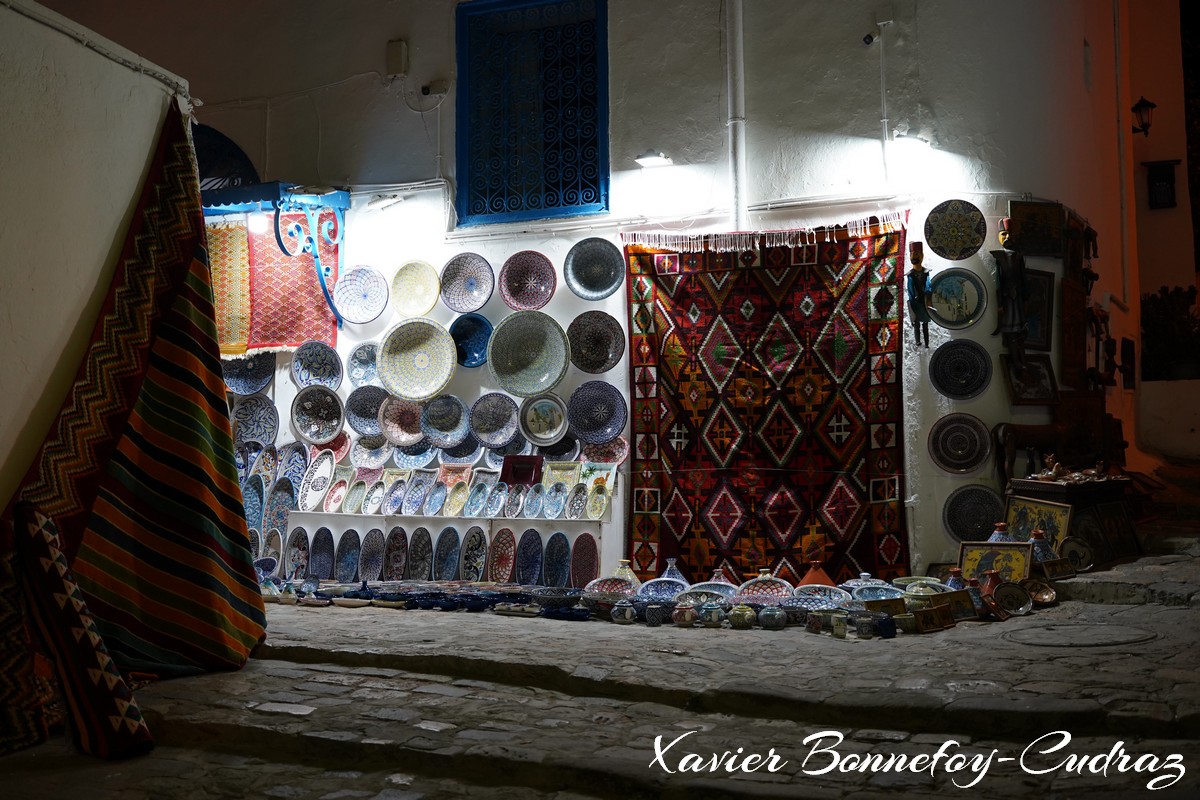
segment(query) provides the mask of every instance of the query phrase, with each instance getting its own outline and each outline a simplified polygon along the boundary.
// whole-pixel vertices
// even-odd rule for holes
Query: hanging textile
[[[241,666],[264,633],[265,615],[253,567],[239,489],[220,362],[197,178],[181,112],[171,106],[111,285],[75,383],[14,499],[54,527],[53,546],[73,575],[94,627],[86,628],[106,645],[105,652],[119,670],[172,675]],[[12,507],[6,510],[5,550],[12,549]],[[58,676],[65,685],[78,676]]]
[[[316,340],[336,346],[336,319],[322,292],[311,252],[302,252],[294,257],[283,252],[278,245],[273,220],[265,232],[249,234],[250,292],[250,316],[249,349],[286,350],[295,348],[309,340]],[[338,276],[338,246],[330,243],[324,236],[317,235],[322,267],[331,270],[324,279],[331,290]],[[285,232],[292,224],[299,224],[304,232],[308,234],[308,224],[304,213],[284,214],[282,227]],[[330,212],[320,215],[318,228],[335,219]],[[289,247],[296,247],[296,240],[288,238],[285,233],[284,238]]]
[[[886,579],[906,573],[908,552],[902,503],[901,307],[899,282],[903,273],[904,231],[896,224],[847,229],[752,236],[730,251],[730,236],[704,238],[685,251],[626,243],[631,306],[631,365],[633,450],[631,512],[627,549],[640,576],[657,575],[667,558],[676,558],[692,581],[707,579],[717,567],[738,580],[764,567],[793,582],[805,573],[808,560],[820,560],[834,578],[850,578],[865,570]]]
[[[239,355],[246,352],[249,340],[250,320],[250,274],[247,226],[241,223],[214,223],[206,226],[207,245],[212,281],[219,347],[222,355]]]

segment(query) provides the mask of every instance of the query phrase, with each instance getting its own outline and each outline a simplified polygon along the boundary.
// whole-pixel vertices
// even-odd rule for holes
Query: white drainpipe
[[[732,202],[731,223],[735,231],[749,231],[749,215],[746,194],[746,171],[744,79],[743,46],[743,0],[726,0],[726,26],[729,164]]]

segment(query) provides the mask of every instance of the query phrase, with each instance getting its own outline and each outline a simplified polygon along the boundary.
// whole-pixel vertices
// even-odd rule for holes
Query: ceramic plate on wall
[[[273,445],[267,445],[261,449],[248,474],[261,476],[264,486],[270,486],[276,480],[279,461],[278,453]]]
[[[628,417],[626,402],[620,390],[613,384],[598,380],[584,383],[574,390],[568,404],[568,421],[577,439],[584,444],[604,444],[613,440],[623,431]]]
[[[418,527],[412,533],[409,543],[408,568],[408,578],[412,580],[430,580],[432,575],[433,559],[433,545],[431,536],[427,528]]]
[[[418,401],[428,400],[441,392],[453,376],[457,361],[455,344],[448,331],[436,322],[422,318],[414,318],[402,322],[393,328],[383,337],[377,357],[378,376],[384,387],[392,394],[403,399]]]
[[[330,444],[336,455],[336,448],[331,445],[342,431],[344,419],[344,410],[342,402],[336,391],[322,385],[314,385],[303,388],[294,398],[291,407],[291,419],[293,427],[302,439],[312,445],[323,445]]]
[[[943,523],[948,533],[960,542],[977,542],[986,541],[994,530],[997,521],[1003,521],[1005,517],[1005,505],[1003,500],[995,490],[987,486],[979,485],[967,485],[954,490],[947,499],[943,508]]]
[[[342,533],[337,545],[334,570],[334,579],[339,583],[350,583],[357,581],[358,569],[361,556],[361,540],[360,535],[355,529],[348,529]]]
[[[502,390],[519,397],[528,397],[550,391],[563,379],[570,361],[570,346],[564,331],[552,317],[539,311],[519,311],[506,317],[496,326],[488,347],[488,368],[493,378]]]
[[[346,421],[355,432],[365,436],[374,436],[382,432],[379,420],[380,409],[389,396],[386,390],[380,387],[372,385],[364,385],[352,390],[345,404],[345,415]]]
[[[348,487],[346,495],[343,501],[342,509],[343,513],[356,514],[361,512],[362,504],[366,494],[367,488],[366,484],[362,480],[357,480]]]
[[[332,293],[335,307],[345,321],[356,324],[370,323],[379,317],[387,306],[389,295],[387,280],[378,271],[368,266],[357,266],[338,277]]]
[[[548,538],[545,548],[543,567],[543,584],[552,587],[565,587],[569,584],[571,562],[570,557],[571,545],[564,532],[556,532]]]
[[[938,256],[953,261],[965,259],[977,253],[985,240],[987,229],[986,221],[981,211],[971,203],[963,200],[952,199],[943,202],[934,207],[926,218],[924,231],[927,244]]]
[[[583,532],[577,536],[571,547],[571,576],[570,585],[576,588],[583,588],[599,576],[599,550],[594,536],[588,532]]]
[[[488,497],[485,506],[485,515],[489,518],[501,518],[504,514],[505,502],[507,498],[508,489],[507,484],[498,481],[489,491]]]
[[[613,464],[621,464],[626,460],[630,452],[628,440],[622,436],[618,436],[617,438],[607,443],[595,445],[586,445],[582,448],[584,459],[589,462]]]
[[[533,445],[519,432],[512,442],[502,448],[485,448],[484,460],[487,467],[497,470],[503,470],[504,460],[507,456],[528,456],[533,454]]]
[[[484,395],[472,404],[469,423],[471,431],[475,437],[483,446],[491,448],[501,448],[511,443],[520,432],[517,404],[513,399],[499,392],[492,392]]]
[[[438,450],[438,460],[441,465],[460,466],[464,465],[468,466],[474,464],[482,457],[484,449],[474,435],[469,434],[459,445]]]
[[[985,424],[975,416],[964,413],[951,413],[937,420],[930,429],[928,440],[928,448],[931,458],[937,466],[949,472],[965,473],[977,469],[986,463],[991,453],[992,444],[990,432]]]
[[[543,516],[547,519],[556,519],[562,516],[565,508],[569,492],[569,488],[566,483],[559,481],[552,484],[546,491],[543,507]]]
[[[454,311],[461,313],[473,312],[483,307],[491,296],[495,283],[494,272],[489,262],[478,254],[467,252],[454,256],[446,263],[441,274],[441,298],[445,305]]]
[[[276,528],[282,531],[288,529],[288,521],[289,513],[296,509],[295,490],[288,478],[279,478],[268,490],[263,512],[262,530],[268,530]]]
[[[602,300],[615,292],[623,284],[625,276],[625,266],[623,254],[617,246],[607,240],[593,237],[581,240],[570,249],[564,261],[564,280],[571,291],[584,300],[593,301]]]
[[[358,580],[374,581],[379,579],[383,563],[385,541],[382,530],[377,528],[369,530],[362,542],[359,566]]]
[[[572,363],[582,371],[593,374],[603,373],[616,366],[624,353],[626,332],[620,323],[611,315],[603,311],[593,310],[579,315],[568,326],[567,335],[570,342]]]
[[[382,434],[392,443],[403,447],[417,444],[425,437],[420,426],[421,406],[416,402],[388,396],[380,407],[377,420]]]
[[[930,291],[928,295],[930,318],[941,327],[953,330],[965,329],[973,325],[981,319],[987,307],[987,291],[981,278],[970,270],[956,267],[939,271],[930,280]]]
[[[358,468],[373,469],[382,468],[391,456],[394,446],[382,434],[370,436],[363,436],[354,441],[350,453],[351,464]]]
[[[478,517],[482,515],[485,509],[486,503],[490,490],[486,484],[477,484],[470,489],[467,499],[462,511],[462,515],[466,517]]]
[[[439,449],[423,438],[414,445],[395,448],[392,457],[395,464],[400,468],[415,469],[426,467],[438,457]]]
[[[389,488],[385,494],[383,503],[379,512],[385,515],[394,515],[400,513],[403,503],[405,494],[407,490],[407,481],[404,479],[397,479]]]
[[[323,527],[318,529],[314,535],[310,547],[309,576],[322,580],[327,580],[333,578],[335,554],[334,543],[332,533],[328,528]]]
[[[429,491],[422,506],[422,514],[426,516],[435,516],[441,514],[448,494],[448,490],[445,484],[439,481],[435,481]]]
[[[270,384],[276,370],[276,353],[256,353],[255,354],[232,359],[221,360],[222,372],[227,388],[234,394],[244,396],[251,395],[261,392]]]
[[[376,366],[378,345],[374,342],[365,342],[356,346],[350,353],[347,360],[347,371],[353,386],[378,385],[377,364]]]
[[[470,412],[464,404],[456,395],[444,394],[431,399],[422,409],[421,424],[422,431],[430,443],[441,448],[452,447],[461,443],[469,433]]]
[[[287,477],[291,480],[294,487],[300,487],[307,470],[309,462],[307,445],[302,442],[291,442],[278,450],[279,465],[278,470],[278,476]]]
[[[589,490],[586,484],[578,483],[571,491],[568,497],[565,513],[567,519],[576,520],[583,519],[585,515],[586,511],[589,494]]]
[[[325,496],[323,502],[323,510],[327,513],[336,513],[340,512],[349,486],[348,481],[341,479],[333,482]]]
[[[535,585],[541,582],[543,558],[544,550],[539,532],[534,529],[527,529],[521,536],[516,549],[514,577],[515,582],[525,585]]]
[[[266,497],[266,490],[261,476],[252,474],[242,486],[243,508],[248,528],[262,530],[263,511]]]
[[[473,526],[468,530],[463,539],[460,550],[459,579],[464,581],[475,582],[482,580],[485,573],[488,551],[487,539],[483,529],[479,526]]]
[[[334,472],[335,464],[332,451],[328,450],[321,450],[313,460],[300,483],[297,502],[299,510],[307,512],[314,511],[319,508],[331,486]]]
[[[523,513],[526,518],[535,518],[541,515],[545,499],[545,486],[539,482],[529,487],[525,497]]]
[[[393,306],[401,317],[421,317],[430,311],[436,303],[440,292],[440,279],[436,269],[425,261],[415,260],[406,263],[399,268],[393,279],[391,286],[391,298]]]
[[[433,560],[434,580],[445,581],[451,581],[458,579],[458,572],[460,548],[459,534],[456,528],[452,526],[446,526],[439,535],[436,545]]]
[[[343,373],[342,363],[336,351],[325,342],[311,340],[304,343],[293,353],[291,371],[294,381],[301,387],[321,385],[336,391],[341,384]]]
[[[515,563],[516,543],[515,536],[512,530],[508,528],[502,528],[494,534],[489,546],[488,568],[487,573],[489,581],[500,583],[512,582]]]
[[[598,520],[602,518],[608,506],[608,495],[606,486],[603,484],[598,484],[593,486],[589,494],[585,511],[587,518],[591,520]]]
[[[260,393],[241,398],[236,405],[232,415],[235,428],[235,443],[242,443],[253,441],[265,445],[273,444],[277,437],[279,425],[279,416],[273,401]]]
[[[376,481],[368,487],[362,502],[362,514],[373,515],[380,513],[386,489],[382,481]]]
[[[499,282],[503,301],[511,308],[518,311],[539,309],[546,305],[553,296],[557,284],[554,266],[547,257],[539,252],[531,250],[516,252],[506,260],[500,271]]]
[[[383,565],[380,578],[385,581],[399,581],[404,579],[408,556],[408,541],[406,532],[402,526],[393,526],[389,532],[385,542]]]
[[[402,506],[403,514],[409,516],[420,514],[424,506],[427,495],[432,487],[432,479],[427,476],[414,475],[409,482],[408,489]]]
[[[568,433],[567,407],[560,397],[550,391],[526,399],[521,405],[519,416],[520,430],[528,441],[539,447],[552,445],[562,440]]]
[[[469,313],[458,316],[450,326],[449,331],[455,343],[457,360],[459,365],[470,368],[482,366],[487,361],[487,346],[493,331],[493,326],[487,318],[477,313]]]
[[[580,441],[574,436],[569,433],[559,441],[551,445],[537,447],[536,454],[552,461],[573,461],[579,457],[581,449]]]
[[[937,391],[950,399],[959,400],[971,399],[982,393],[990,383],[993,367],[991,356],[982,346],[971,340],[959,339],[946,342],[936,349],[929,362],[929,377]]]
[[[469,493],[468,482],[460,480],[452,486],[446,496],[446,500],[443,513],[447,516],[460,516],[464,509]]]

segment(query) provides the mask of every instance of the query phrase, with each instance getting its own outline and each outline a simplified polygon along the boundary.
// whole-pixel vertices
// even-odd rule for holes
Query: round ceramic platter
[[[349,483],[345,480],[335,480],[330,487],[323,500],[322,509],[327,513],[335,513],[340,512],[348,489]]]
[[[447,516],[461,516],[463,512],[469,493],[468,484],[464,481],[460,480],[453,485],[447,495],[443,513]]]
[[[1024,616],[1032,611],[1034,603],[1032,596],[1026,589],[1017,583],[1011,582],[1004,582],[994,588],[992,596],[1000,606],[1013,615]]]
[[[599,553],[597,544],[593,535],[588,532],[583,532],[576,537],[571,548],[571,574],[570,585],[576,588],[582,588],[597,577],[599,572]]]
[[[943,523],[948,533],[960,542],[977,542],[986,541],[994,530],[996,521],[1005,519],[1005,505],[1003,500],[995,490],[989,487],[980,485],[967,485],[954,490],[947,499],[943,508]]]
[[[379,579],[383,564],[384,547],[385,543],[383,532],[379,529],[372,529],[363,537],[358,572],[358,580],[375,581]]]
[[[300,486],[306,473],[309,463],[307,446],[301,442],[293,442],[278,450],[279,461],[278,474],[291,480],[294,487]]]
[[[365,436],[379,435],[382,431],[379,421],[379,415],[382,405],[389,396],[386,390],[380,387],[372,385],[363,385],[353,390],[347,399],[345,405],[345,413],[346,421],[355,432]]]
[[[571,545],[564,532],[556,532],[548,538],[545,548],[543,571],[543,584],[552,587],[566,587],[569,583],[571,562],[570,557]]]
[[[438,537],[433,560],[434,580],[445,581],[451,581],[458,579],[458,571],[460,551],[460,543],[458,531],[451,525],[442,530]]]
[[[1068,536],[1061,541],[1058,548],[1061,557],[1070,561],[1077,572],[1086,572],[1094,566],[1094,555],[1091,546],[1081,538]]]
[[[370,323],[379,317],[387,306],[389,296],[388,283],[380,272],[368,266],[357,266],[340,276],[333,288],[334,305],[343,319],[348,322],[356,324]]]
[[[355,530],[349,529],[344,531],[338,541],[335,559],[334,580],[340,583],[350,583],[356,581],[361,554],[361,541],[359,533]]]
[[[373,515],[380,513],[384,497],[386,493],[386,488],[382,481],[376,481],[368,487],[362,502],[362,514]]]
[[[487,318],[477,313],[467,313],[456,318],[449,328],[449,332],[455,343],[457,361],[459,365],[470,368],[481,367],[487,361],[487,346],[493,332],[493,326]]]
[[[532,484],[526,493],[524,501],[523,513],[526,518],[535,518],[541,515],[545,498],[545,489],[542,483]]]
[[[252,395],[262,391],[271,383],[276,367],[276,355],[272,353],[255,353],[257,354],[222,361],[222,373],[227,387],[232,393],[242,396]]]
[[[413,476],[409,482],[407,491],[402,506],[403,514],[409,516],[420,514],[425,502],[426,497],[431,488],[431,478],[424,476]]]
[[[509,487],[504,508],[505,516],[509,518],[518,518],[521,514],[527,488],[525,485],[514,485]]]
[[[351,446],[351,442],[349,434],[344,430],[339,430],[332,440],[324,445],[333,452],[335,461],[339,463],[343,462],[349,454]],[[313,449],[316,449],[317,445],[313,445]]]
[[[433,546],[431,536],[428,530],[423,527],[418,527],[413,532],[409,543],[408,564],[408,578],[414,580],[429,580],[432,574],[433,552]]]
[[[873,585],[859,586],[855,587],[851,593],[854,599],[865,602],[871,600],[891,599],[904,597],[904,591],[896,587],[884,584],[885,585]]]
[[[342,508],[343,513],[356,514],[360,513],[362,509],[362,505],[367,491],[367,486],[364,481],[357,480],[350,484],[345,497],[343,501]]]
[[[242,487],[243,505],[244,515],[247,522],[248,528],[262,530],[263,512],[266,492],[261,476],[257,475],[251,475]]]
[[[333,453],[329,450],[321,450],[315,457],[302,478],[298,495],[298,502],[299,510],[309,512],[317,510],[320,506],[331,486],[334,472],[335,464]]]
[[[513,399],[501,393],[493,392],[482,396],[471,406],[469,424],[473,436],[483,445],[490,448],[502,448],[511,443],[520,432],[517,404]]]
[[[396,447],[393,452],[392,458],[397,467],[408,469],[418,469],[428,466],[438,457],[439,449],[423,438],[414,445],[400,447]]]
[[[1057,598],[1056,590],[1046,583],[1040,580],[1031,578],[1020,581],[1020,585],[1028,591],[1033,601],[1035,606],[1048,606],[1054,604]]]
[[[647,581],[639,586],[636,593],[637,596],[665,600],[672,600],[681,592],[689,588],[686,582],[673,578],[661,577]]]
[[[438,450],[438,459],[440,464],[455,466],[474,465],[482,457],[484,449],[474,435],[468,434],[466,438],[459,444],[453,447]]]
[[[593,310],[579,315],[568,325],[567,334],[570,343],[572,363],[582,371],[592,374],[598,374],[610,370],[618,364],[625,351],[625,332],[620,323],[611,315],[603,311]]]
[[[311,385],[300,390],[294,398],[291,407],[291,418],[292,424],[298,435],[307,442],[313,445],[324,445],[333,442],[342,430],[344,419],[344,409],[341,399],[334,390],[322,385]]]
[[[264,506],[261,530],[269,530],[274,529],[287,530],[288,516],[290,512],[296,509],[295,490],[288,478],[282,478],[275,481],[268,491]]]
[[[608,495],[606,486],[602,484],[596,484],[592,488],[587,500],[585,512],[588,519],[593,520],[599,520],[603,516],[608,504]]]
[[[559,481],[553,484],[546,492],[543,507],[543,514],[546,519],[558,519],[564,512],[569,492],[567,485],[563,482]]]
[[[484,512],[489,492],[489,487],[485,484],[477,484],[470,490],[462,512],[463,516],[468,517],[480,517]]]
[[[255,394],[240,399],[234,409],[233,416],[236,434],[235,443],[254,441],[264,445],[273,444],[278,435],[279,417],[274,403],[263,394]]]
[[[257,475],[261,477],[264,486],[270,486],[275,480],[279,463],[278,453],[273,445],[268,445],[260,451],[249,472],[250,476]]]
[[[485,516],[495,519],[503,517],[505,502],[507,498],[508,488],[506,483],[499,482],[494,486],[490,488],[485,505]]]
[[[589,491],[586,484],[580,483],[573,488],[568,496],[565,512],[567,519],[576,520],[584,518],[586,511]]]
[[[610,442],[596,445],[591,444],[583,446],[583,454],[584,460],[595,463],[614,464],[624,463],[630,453],[628,440],[623,436],[619,436]]]
[[[553,263],[544,255],[534,250],[526,250],[515,253],[506,260],[500,271],[499,280],[502,299],[511,308],[518,311],[539,309],[546,305],[553,296],[557,282]]]
[[[465,252],[452,257],[444,266],[441,276],[441,298],[444,304],[452,310],[461,313],[473,312],[483,307],[491,296],[494,288],[495,278],[492,267],[486,259],[475,253]]]
[[[378,345],[374,342],[364,342],[353,349],[347,358],[347,370],[351,383],[355,388],[370,385],[378,385],[377,362]]]
[[[302,344],[293,354],[291,370],[293,378],[300,388],[319,384],[335,391],[340,386],[343,374],[342,363],[335,349],[322,341],[311,340]]]
[[[485,464],[491,469],[502,470],[504,457],[509,455],[518,456],[525,456],[533,454],[533,445],[519,432],[512,442],[502,448],[485,448]]]
[[[392,281],[391,288],[391,301],[397,313],[406,318],[423,316],[431,310],[436,303],[440,292],[440,279],[436,269],[425,261],[415,260],[406,263],[399,268]]]
[[[937,348],[930,359],[929,368],[930,380],[939,393],[953,400],[968,400],[981,394],[990,382],[993,368],[991,356],[982,346],[971,340],[961,339],[946,342]]]
[[[369,436],[363,436],[354,441],[350,453],[350,460],[352,465],[359,468],[372,469],[382,468],[391,456],[394,446],[381,434]]]
[[[570,361],[570,346],[565,333],[553,318],[539,311],[518,311],[504,318],[496,327],[488,347],[488,368],[494,380],[505,392],[524,398],[550,391],[563,379]]]
[[[426,496],[420,512],[426,516],[435,516],[441,513],[446,500],[448,490],[444,483],[439,481],[434,483]]]
[[[537,447],[537,454],[549,460],[556,461],[572,461],[578,458],[581,446],[579,440],[573,436],[568,435],[552,445]]]
[[[386,581],[399,581],[405,579],[405,569],[408,559],[408,543],[407,534],[402,526],[394,526],[389,532],[385,542],[383,562],[380,579]]]
[[[625,276],[624,258],[619,248],[608,240],[597,238],[587,238],[575,244],[569,251],[564,262],[564,280],[571,291],[584,300],[593,301],[602,300],[615,292],[623,284]]]
[[[568,434],[567,405],[555,393],[547,392],[526,399],[521,405],[519,416],[520,428],[526,439],[536,446],[542,447],[552,445],[560,441]]]
[[[448,331],[437,323],[423,318],[405,320],[390,330],[383,338],[377,358],[378,375],[384,387],[392,394],[406,400],[423,401],[438,395],[450,381],[456,365],[456,352],[454,342]]]
[[[514,581],[522,585],[535,585],[541,583],[542,567],[544,552],[540,534],[536,529],[527,529],[522,535],[517,545],[515,560]]]
[[[420,428],[421,406],[415,402],[394,397],[389,395],[380,406],[377,420],[380,431],[389,441],[399,446],[407,446],[414,445],[422,441],[424,435]]]
[[[963,260],[977,253],[985,240],[987,229],[986,221],[981,211],[971,203],[963,200],[952,199],[943,202],[934,207],[926,218],[924,229],[925,239],[930,248],[939,256],[952,261]]]
[[[422,410],[421,423],[422,431],[430,443],[438,447],[446,448],[460,444],[466,437],[469,431],[469,411],[463,402],[455,395],[445,394],[434,398],[426,404]]]
[[[459,573],[459,579],[464,581],[475,582],[483,580],[487,564],[488,550],[488,542],[483,529],[479,526],[473,526],[465,534],[460,548]]]
[[[573,391],[568,404],[568,422],[576,437],[582,444],[603,444],[614,440],[623,430],[627,422],[628,412],[625,400],[618,388],[611,383],[596,380],[583,383]]]
[[[512,581],[515,562],[516,541],[513,531],[507,528],[503,528],[494,534],[489,546],[488,566],[487,575],[490,581],[500,583],[507,583]]]
[[[397,479],[388,489],[384,497],[380,512],[385,515],[394,515],[399,513],[403,505],[404,498],[407,488],[407,482],[403,479]]]
[[[991,453],[991,435],[986,425],[975,416],[964,413],[951,413],[937,420],[931,427],[928,438],[928,448],[931,458],[937,466],[949,472],[964,473],[977,469],[986,463]]]
[[[965,329],[975,324],[982,318],[987,306],[987,293],[983,280],[970,270],[956,267],[940,271],[931,278],[928,297],[930,318],[941,327],[953,330]]]
[[[331,531],[327,528],[322,527],[314,534],[310,548],[308,576],[323,580],[327,580],[333,578],[335,554],[333,537]]]

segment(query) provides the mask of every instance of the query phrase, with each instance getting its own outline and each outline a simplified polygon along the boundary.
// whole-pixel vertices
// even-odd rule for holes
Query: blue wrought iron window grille
[[[607,213],[609,205],[607,15],[606,0],[477,0],[457,6],[458,93],[457,98],[457,212],[461,226]]]

